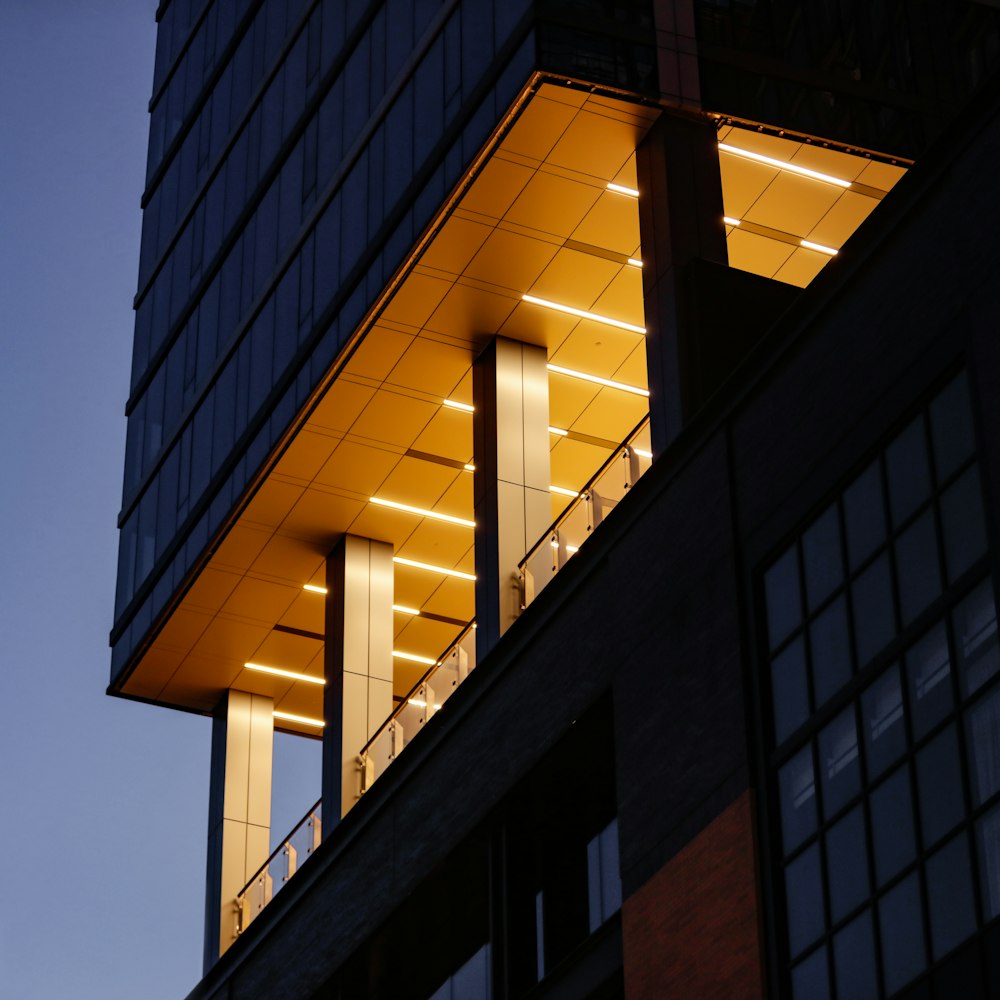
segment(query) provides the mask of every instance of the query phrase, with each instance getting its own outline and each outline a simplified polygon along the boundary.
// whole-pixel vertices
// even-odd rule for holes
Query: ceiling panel
[[[383,449],[345,439],[337,448],[329,460],[315,477],[317,483],[342,489],[349,489],[363,498],[372,495],[399,460],[400,454]]]
[[[539,171],[531,179],[505,215],[507,221],[566,239],[576,229],[602,193],[600,188],[580,183]]]
[[[640,240],[638,213],[634,202],[612,192],[604,191],[571,235],[573,240],[598,246],[629,256],[633,255],[639,246]]]
[[[620,272],[622,264],[563,247],[554,257],[549,265],[531,288],[525,290],[538,297],[591,312],[594,302]],[[533,313],[544,310],[543,306],[532,305]]]
[[[504,150],[538,160],[543,160],[578,113],[578,108],[562,101],[555,101],[539,95],[526,106],[503,143]]]
[[[343,375],[329,387],[309,419],[309,426],[326,429],[342,434],[346,432],[374,395],[374,389],[356,382]]]
[[[830,209],[843,192],[841,188],[781,171],[752,207],[745,211],[742,218],[801,238],[805,236]]]
[[[497,228],[465,270],[468,276],[504,286],[520,294],[534,282],[552,259],[558,248],[554,244]]]
[[[282,523],[280,532],[302,538],[314,540],[318,549],[328,551],[337,535],[345,531],[365,506],[366,501],[359,498],[348,498],[313,487],[306,492]]]
[[[488,291],[459,282],[454,285],[426,324],[428,329],[457,336],[463,331],[485,344],[486,339],[498,330],[517,303],[517,299],[508,294]]]
[[[472,441],[472,414],[449,408],[441,408],[437,414],[431,419],[414,442],[413,449],[464,463],[471,461],[473,448]],[[469,397],[463,393],[459,398],[463,402]]]
[[[449,398],[454,390],[468,370],[472,359],[469,351],[422,338],[417,338],[388,374],[385,379],[388,384],[418,389],[422,392]]]
[[[772,277],[791,255],[795,248],[791,245],[734,228],[727,242],[730,266]]]
[[[483,222],[475,221],[454,214],[447,221],[421,256],[421,265],[438,269],[454,275],[460,275],[493,231],[491,227]],[[508,204],[517,196],[515,192],[507,203]],[[516,185],[518,191],[524,185]]]

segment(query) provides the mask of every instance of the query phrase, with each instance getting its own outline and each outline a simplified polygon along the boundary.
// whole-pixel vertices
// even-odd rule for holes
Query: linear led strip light
[[[546,367],[549,371],[582,380],[646,397],[650,395],[647,389],[585,373],[549,363]]]
[[[418,617],[421,613],[419,609],[401,605],[394,604],[390,608],[395,612]],[[328,589],[317,585],[307,584],[302,587],[307,591],[324,595],[328,593]],[[271,670],[271,668],[264,668],[247,663],[245,666],[257,669]],[[304,677],[305,681],[313,678]],[[320,683],[326,683],[321,681]]]
[[[475,575],[458,570],[421,562],[402,557],[394,556],[393,561],[394,563],[414,568],[471,581],[476,581]]]
[[[852,186],[852,182],[804,167],[790,161],[781,160],[724,143],[718,143],[719,150],[782,170],[847,189]]]
[[[418,507],[374,496],[369,498],[369,502],[381,506],[407,513],[430,518],[471,528],[475,528],[475,521]]]
[[[819,252],[831,256],[835,256],[840,252],[836,249],[804,239],[799,239],[799,245],[805,248]],[[741,225],[742,220],[731,217],[724,216],[723,221],[726,226],[738,227]]]
[[[640,192],[636,189],[615,183],[607,183],[606,187],[609,191],[638,199]]]
[[[314,684],[323,685],[326,683],[324,678],[308,675],[270,666],[249,662],[244,663],[245,668],[253,671],[265,673],[296,681],[301,681]]]
[[[646,331],[644,327],[559,303],[528,294],[522,294],[522,300],[526,302],[544,307],[580,318],[598,322],[616,328],[644,335]]]
[[[321,720],[281,711],[275,709],[272,713],[273,718],[275,719],[298,723],[303,725],[321,728],[325,727],[325,722]]]

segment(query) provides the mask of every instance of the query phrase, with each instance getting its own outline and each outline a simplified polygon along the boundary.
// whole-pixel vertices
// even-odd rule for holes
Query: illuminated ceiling
[[[474,572],[472,528],[374,504],[372,496],[469,520],[473,515],[471,363],[493,334],[545,346],[552,365],[644,389],[647,381],[643,334],[523,300],[525,294],[642,328],[643,310],[634,150],[658,112],[649,107],[544,83],[524,108],[420,256],[122,688],[126,694],[209,713],[227,687],[273,696],[277,711],[315,718],[322,717],[322,687],[245,668],[247,661],[321,678],[324,596],[303,586],[325,584],[325,556],[344,532],[391,542],[397,557],[468,575]],[[899,176],[902,168],[725,125],[719,141],[851,180],[849,190],[734,154],[721,154],[725,212],[740,224],[726,227],[732,265],[805,285],[830,258],[800,245],[802,239],[838,249]],[[645,396],[550,372],[551,480],[566,491],[579,489],[648,410]],[[394,601],[403,609],[394,614],[396,651],[433,662],[474,615],[473,582],[460,576],[397,563]],[[396,658],[395,696],[402,697],[427,667],[424,661]],[[316,728],[276,718],[279,729],[316,735]],[[553,492],[553,518],[569,503],[567,496]]]

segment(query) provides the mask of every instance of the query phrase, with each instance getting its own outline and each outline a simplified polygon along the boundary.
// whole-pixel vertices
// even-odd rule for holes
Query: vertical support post
[[[213,721],[210,787],[204,966],[206,973],[236,939],[236,895],[267,859],[269,852],[273,738],[273,699],[230,689],[226,694]]]
[[[636,153],[643,276],[643,285],[652,451],[658,455],[679,432],[688,415],[688,381],[696,361],[692,339],[698,332],[689,328],[689,303],[684,295],[683,270],[694,258],[725,265],[728,261],[723,214],[723,204],[716,127],[710,118],[664,111],[639,146]]]
[[[359,798],[361,787],[357,759],[359,752],[392,711],[393,578],[392,545],[346,534],[327,558],[327,578],[324,713],[326,723],[323,740],[323,794],[324,837],[328,834]]]
[[[548,378],[546,349],[498,337],[482,353],[473,366],[475,494],[476,639],[477,663],[481,661],[520,612],[520,592],[517,579],[517,564],[551,523]]]

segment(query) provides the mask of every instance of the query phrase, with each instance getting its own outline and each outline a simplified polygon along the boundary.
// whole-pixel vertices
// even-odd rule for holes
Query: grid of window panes
[[[893,996],[951,953],[1000,912],[1000,669],[994,590],[986,568],[987,536],[966,376],[953,379],[801,533],[764,574],[774,775],[778,808],[775,857],[780,871],[778,899],[792,998],[849,1000]]]

